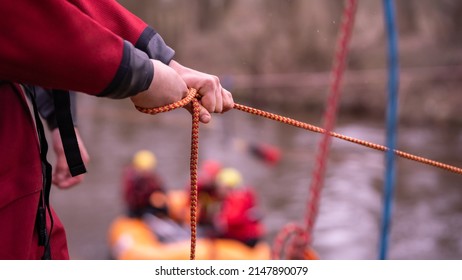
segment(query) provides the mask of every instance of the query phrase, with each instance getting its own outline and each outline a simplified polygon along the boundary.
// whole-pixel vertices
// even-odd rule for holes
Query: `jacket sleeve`
[[[47,88],[63,89],[83,92],[95,95],[116,98],[124,98],[135,94],[148,88],[153,78],[154,68],[146,53],[135,48],[132,44],[92,18],[70,2],[62,0],[16,0],[14,5],[5,1],[0,1],[0,23],[2,27],[0,34],[0,80],[37,85]]]
[[[119,36],[132,43],[136,48],[141,50],[147,54],[150,58],[162,61],[165,64],[169,64],[175,54],[173,50],[167,45],[163,39],[157,32],[138,17],[130,12],[114,0],[101,0],[97,1],[79,0],[69,0],[83,12],[99,23],[115,33]]]

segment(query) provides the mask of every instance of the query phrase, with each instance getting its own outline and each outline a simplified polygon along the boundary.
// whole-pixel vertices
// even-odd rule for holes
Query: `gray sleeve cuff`
[[[105,90],[97,96],[115,99],[123,99],[137,94],[148,89],[152,81],[154,73],[154,67],[147,54],[136,48],[130,43],[128,41],[124,41],[124,47],[122,61],[114,78]]]
[[[153,59],[158,60],[168,65],[173,58],[175,54],[174,50],[168,46],[160,35],[152,28],[148,26],[142,33],[135,45],[135,47],[141,50],[146,53],[149,57]]]

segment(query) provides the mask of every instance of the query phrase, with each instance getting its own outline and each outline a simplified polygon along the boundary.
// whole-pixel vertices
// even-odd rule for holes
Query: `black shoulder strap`
[[[70,99],[68,91],[60,90],[53,90],[53,96],[55,107],[55,114],[66,158],[69,168],[70,172],[72,176],[76,176],[85,173],[86,169],[81,156],[79,147],[73,124],[70,106]]]

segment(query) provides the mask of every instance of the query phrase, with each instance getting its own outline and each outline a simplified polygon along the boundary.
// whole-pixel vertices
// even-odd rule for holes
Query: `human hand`
[[[54,129],[51,134],[53,148],[56,155],[56,162],[54,170],[52,176],[52,183],[56,185],[58,188],[66,189],[76,185],[82,182],[84,178],[84,174],[79,175],[74,177],[70,174],[69,168],[67,163],[61,139],[58,129]],[[89,161],[89,156],[87,151],[80,136],[79,132],[77,128],[75,128],[75,131],[81,155],[84,164],[87,164]]]
[[[131,97],[131,99],[135,106],[146,108],[155,108],[170,104],[180,100],[187,95],[188,91],[186,84],[177,72],[172,68],[157,60],[151,60],[154,66],[154,77],[148,89],[136,95]]]
[[[195,88],[200,96],[203,96],[200,100],[201,107],[200,114],[200,121],[207,124],[211,119],[210,113],[223,113],[233,108],[234,104],[233,98],[230,92],[223,88],[220,83],[219,78],[215,76],[197,71],[183,66],[176,61],[172,60],[169,65],[171,67],[179,74],[189,88]]]

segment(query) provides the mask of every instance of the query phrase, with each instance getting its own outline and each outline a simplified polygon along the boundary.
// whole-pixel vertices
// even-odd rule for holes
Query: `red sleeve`
[[[117,76],[122,77],[126,74],[120,69],[124,59],[130,51],[130,45],[117,35],[87,15],[70,2],[62,0],[17,0],[13,4],[7,1],[0,1],[0,23],[2,27],[0,33],[0,79],[9,81],[39,85],[44,87],[74,90],[94,94],[105,92],[105,96],[111,96],[111,91],[118,87],[114,80]],[[148,79],[143,83],[150,83]],[[120,98],[125,97],[119,94]]]
[[[175,53],[164,41],[162,37],[151,27],[138,17],[113,0],[101,0],[97,1],[81,0],[68,0],[71,2],[83,12],[88,15],[97,22],[104,26],[124,39],[132,43],[137,48],[143,51],[151,58],[159,60],[166,64],[169,64]]]
[[[68,0],[84,13],[86,14],[96,21],[121,37],[135,45],[142,33],[148,26],[147,24],[138,17],[130,12],[114,0],[90,0],[92,1],[84,0]]]

